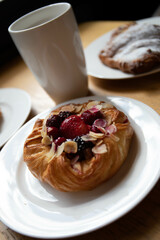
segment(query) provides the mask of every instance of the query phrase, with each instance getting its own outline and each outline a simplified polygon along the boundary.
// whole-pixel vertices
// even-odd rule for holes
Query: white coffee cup
[[[86,71],[85,59],[77,24],[71,5],[68,3],[59,3],[46,6],[29,13],[18,19],[9,26],[8,30],[20,54],[29,68],[35,76],[39,83],[54,100],[57,103],[73,98],[87,95],[88,91],[88,79]]]

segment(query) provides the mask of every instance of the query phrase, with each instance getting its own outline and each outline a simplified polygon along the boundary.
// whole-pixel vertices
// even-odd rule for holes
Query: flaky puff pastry
[[[85,158],[80,161],[75,161],[75,159],[70,159],[64,150],[59,154],[56,154],[55,151],[52,151],[53,145],[44,143],[44,134],[42,134],[45,126],[46,120],[42,119],[38,119],[35,124],[31,133],[27,138],[24,145],[24,160],[32,174],[41,181],[48,183],[54,188],[61,191],[71,192],[85,190],[91,190],[114,175],[122,165],[127,156],[131,140],[133,134],[133,130],[125,114],[109,104],[100,102],[96,103],[99,106],[103,105],[100,111],[103,113],[104,118],[109,125],[110,126],[114,126],[114,131],[110,131],[104,130],[100,133],[94,133],[91,131],[81,138],[86,138],[91,140],[93,144],[92,149],[85,149],[84,154]],[[92,107],[96,101],[82,104],[71,104],[60,108],[54,111],[50,114],[57,114],[65,109],[72,111],[75,114],[79,115],[87,109]]]

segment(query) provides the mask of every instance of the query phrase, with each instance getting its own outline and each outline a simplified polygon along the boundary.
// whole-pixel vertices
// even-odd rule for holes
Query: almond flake
[[[47,157],[51,160],[55,155],[55,144],[56,143],[52,142],[51,148],[49,152],[47,153]]]
[[[96,141],[97,138],[94,137],[88,134],[81,136],[82,140],[85,141]]]
[[[62,107],[61,111],[68,111],[73,112],[75,110],[75,106],[72,104],[68,104],[70,105],[67,105],[63,107]]]
[[[96,154],[103,154],[107,152],[107,149],[105,144],[103,144],[99,145],[97,147],[97,145],[92,148],[92,152]]]
[[[77,151],[77,143],[73,141],[66,141],[64,144],[64,151],[67,153],[76,153]]]
[[[51,144],[51,140],[49,136],[46,134],[47,135],[43,136],[42,140],[42,144],[46,145],[50,145]]]
[[[51,140],[49,136],[47,134],[47,130],[46,125],[43,125],[41,132],[42,140],[42,144],[46,145],[50,145],[51,144]]]
[[[64,149],[64,147],[65,143],[62,143],[61,145],[57,147],[57,150],[55,156],[58,157],[61,155]]]
[[[100,127],[105,128],[107,125],[107,123],[105,119],[103,119],[99,118],[101,119],[97,119],[94,121],[94,125],[97,127]]]
[[[97,127],[99,131],[105,134],[106,134],[106,132],[105,128],[101,127]]]
[[[78,105],[80,106],[75,106],[75,113],[79,113],[82,109],[82,105]]]
[[[106,134],[110,134],[109,135],[114,133],[117,132],[117,128],[115,124],[114,123],[110,125],[105,128],[106,132]]]
[[[86,108],[89,109],[93,107],[94,106],[98,105],[100,102],[98,101],[91,101],[88,103]]]
[[[102,138],[104,135],[104,133],[97,133],[90,131],[89,134],[90,136],[96,138],[94,139]]]
[[[106,103],[102,103],[102,108],[113,108],[113,105],[108,102],[104,102]]]
[[[42,129],[41,132],[41,136],[43,137],[47,135],[47,132],[46,123],[43,123]]]
[[[94,113],[100,111],[102,109],[102,105],[95,105],[97,106],[94,106],[88,110],[92,113]]]

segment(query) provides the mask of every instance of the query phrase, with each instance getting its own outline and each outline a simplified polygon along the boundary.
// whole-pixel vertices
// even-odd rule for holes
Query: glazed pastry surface
[[[41,181],[46,182],[58,190],[70,192],[86,190],[91,190],[114,175],[122,165],[126,158],[128,153],[133,131],[127,116],[109,103],[94,101],[90,101],[83,104],[70,104],[59,108],[53,111],[44,119],[39,119],[36,121],[31,134],[27,138],[24,145],[24,160],[32,174]],[[58,129],[58,133],[55,131],[55,127]]]
[[[127,73],[137,74],[149,71],[155,67],[160,65],[160,26],[147,23],[138,23],[134,22],[129,24],[123,25],[114,30],[106,43],[106,46],[102,50],[99,55],[100,60],[106,65],[112,68],[115,68]]]

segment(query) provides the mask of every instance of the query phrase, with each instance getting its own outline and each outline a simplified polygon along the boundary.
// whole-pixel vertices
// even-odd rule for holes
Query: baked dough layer
[[[36,121],[31,134],[27,138],[24,145],[24,155],[23,153],[24,160],[32,174],[41,181],[47,182],[49,184],[54,188],[61,191],[72,192],[84,190],[91,190],[114,175],[122,165],[126,158],[128,153],[131,140],[133,134],[133,130],[125,114],[113,106],[103,102],[96,102],[99,106],[103,105],[100,111],[103,113],[104,118],[110,127],[114,125],[115,130],[108,134],[101,134],[93,141],[94,147],[105,145],[106,151],[100,151],[100,153],[95,153],[89,149],[85,149],[85,158],[80,161],[75,161],[69,158],[64,150],[59,156],[52,152],[52,145],[48,145],[44,143],[44,136],[42,133],[45,127],[46,119],[39,119]],[[57,114],[61,111],[68,109],[73,111],[73,113],[79,115],[87,109],[95,104],[94,102],[87,102],[83,104],[72,104],[61,107],[51,112],[49,116],[53,114]]]
[[[114,30],[108,40],[104,49],[103,48],[99,54],[100,61],[106,65],[112,68],[118,69],[122,71],[127,73],[138,74],[143,73],[149,71],[160,64],[160,25],[156,25],[147,23],[141,23],[131,22],[133,23],[123,25]]]

